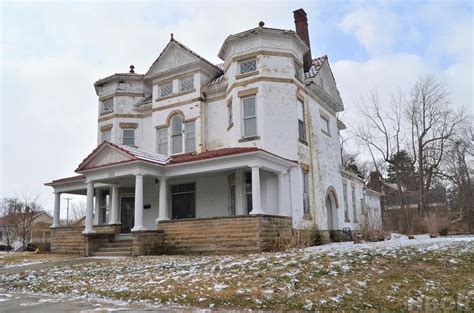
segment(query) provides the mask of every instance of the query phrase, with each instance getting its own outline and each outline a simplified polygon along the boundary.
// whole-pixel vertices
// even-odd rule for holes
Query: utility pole
[[[67,200],[67,213],[66,222],[66,226],[69,222],[69,204],[70,200],[74,199],[72,198],[65,198],[63,199]]]

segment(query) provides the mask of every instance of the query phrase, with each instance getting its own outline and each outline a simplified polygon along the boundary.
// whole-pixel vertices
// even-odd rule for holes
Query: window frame
[[[181,115],[177,114],[171,117],[170,122],[170,155],[174,155],[181,154],[184,152],[183,141],[184,134],[183,119]],[[182,130],[179,132],[175,133],[173,123],[176,118],[179,118],[181,126],[180,129]],[[179,153],[174,151],[175,145],[175,140],[178,140],[177,137],[180,137],[180,149]]]
[[[230,100],[227,105],[227,111],[228,125],[228,129],[230,129],[233,125],[233,105],[232,100]]]
[[[160,128],[157,128],[156,132],[157,140],[157,153],[159,154],[168,156],[169,154],[169,141],[170,143],[169,137],[170,139],[169,131],[169,127],[164,127]],[[160,152],[160,145],[166,145],[166,153],[164,154]],[[160,136],[160,133],[164,133],[166,135],[164,136]],[[161,142],[161,139],[165,139],[166,140],[165,142]]]
[[[358,214],[357,209],[356,197],[355,190],[356,190],[355,185],[352,184],[351,187],[351,199],[352,203],[353,219],[354,223],[358,223],[357,212]]]
[[[101,114],[106,114],[114,112],[114,98],[112,97],[100,101],[101,103]],[[110,110],[106,110],[106,103],[111,104],[111,106]]]
[[[136,147],[136,142],[135,133],[136,129],[134,128],[122,128],[122,145],[130,146],[132,147]],[[125,134],[126,131],[130,131],[133,132],[133,137],[126,137]],[[127,144],[125,143],[125,139],[133,139],[133,144]]]
[[[190,91],[194,90],[194,75],[190,75],[192,76],[189,76],[179,80],[179,92],[183,92]],[[189,81],[190,79],[191,81],[191,87],[186,89],[183,89],[183,82]]]
[[[189,153],[196,152],[196,125],[194,119],[193,121],[189,121],[185,123],[183,123],[184,127],[183,140],[183,145],[184,151],[185,153]],[[193,148],[190,150],[188,150],[188,139],[192,139],[193,144]],[[193,127],[192,131],[187,129],[191,126],[189,125],[193,125]],[[188,133],[189,134],[192,133],[192,137],[188,137]]]
[[[298,138],[300,142],[306,143],[307,141],[307,133],[305,115],[305,111],[304,102],[298,99],[297,101],[298,105],[298,113],[299,111],[299,107],[301,107],[301,115],[302,113],[301,119],[298,115]]]
[[[159,86],[160,93],[160,97],[165,97],[173,94],[173,83],[171,80],[170,82],[164,83],[160,85]],[[163,91],[165,87],[170,87],[169,90],[170,90],[169,93],[165,94],[164,95]]]
[[[344,182],[343,185],[343,190],[344,208],[344,218],[345,222],[351,222],[349,210],[348,199],[347,192],[348,194],[348,187],[346,182]]]
[[[257,110],[257,99],[256,95],[248,95],[250,96],[243,97],[241,98],[242,108],[242,138],[250,138],[257,137],[258,135],[258,131]],[[246,116],[245,115],[245,101],[253,98],[254,102],[253,101],[254,108],[254,115]],[[246,122],[252,119],[256,120],[255,121],[255,134],[250,135],[246,133]]]
[[[304,216],[310,216],[311,212],[310,198],[309,193],[310,188],[309,183],[309,171],[302,170],[303,188],[303,212]]]
[[[295,77],[298,81],[303,82],[303,78],[304,74],[303,71],[303,67],[301,65],[294,61],[295,73]]]
[[[239,62],[238,63],[238,75],[253,73],[257,71],[257,59],[255,58],[250,58],[248,59],[243,60]],[[253,66],[251,70],[242,71],[242,66],[248,63],[254,63],[254,68]]]
[[[331,136],[330,127],[330,118],[324,114],[320,114],[320,118],[322,123],[321,126],[321,131],[325,134],[329,136]],[[322,127],[325,126],[324,128]]]

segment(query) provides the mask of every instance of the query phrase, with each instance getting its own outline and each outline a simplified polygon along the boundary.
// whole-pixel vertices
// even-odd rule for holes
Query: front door
[[[189,184],[175,185],[171,186],[171,194],[172,216],[173,219],[195,218],[195,186],[194,182]]]
[[[133,197],[123,197],[121,200],[121,233],[130,233],[132,228],[134,225],[134,206],[135,198]]]

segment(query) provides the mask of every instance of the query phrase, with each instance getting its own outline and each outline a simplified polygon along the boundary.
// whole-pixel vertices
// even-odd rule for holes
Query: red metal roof
[[[258,151],[261,149],[254,147],[239,147],[237,148],[226,148],[214,150],[211,150],[204,152],[196,154],[191,154],[176,156],[171,158],[169,164],[175,164],[195,161],[215,158],[244,153]]]
[[[56,184],[61,183],[73,182],[85,180],[87,178],[83,175],[77,175],[75,176],[67,177],[55,180],[49,183],[46,183],[46,185]]]

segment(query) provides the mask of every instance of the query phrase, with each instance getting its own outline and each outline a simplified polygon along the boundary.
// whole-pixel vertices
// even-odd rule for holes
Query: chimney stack
[[[294,15],[294,19],[296,31],[297,35],[303,40],[309,48],[308,52],[304,55],[303,60],[303,64],[304,72],[308,72],[312,65],[312,61],[311,50],[309,35],[308,29],[307,14],[302,8],[297,10],[293,11]]]

